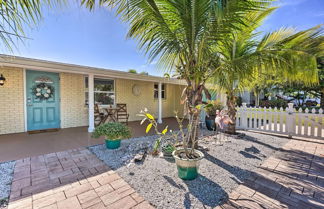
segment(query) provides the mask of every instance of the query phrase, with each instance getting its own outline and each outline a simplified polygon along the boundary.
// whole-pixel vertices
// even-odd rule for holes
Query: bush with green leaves
[[[260,101],[260,106],[262,107],[273,108],[277,107],[278,108],[286,108],[288,106],[288,102],[286,100],[280,99],[274,99],[270,100]]]
[[[210,100],[206,103],[208,103],[205,107],[206,112],[208,116],[215,116],[216,114],[216,110],[217,110],[221,111],[224,107],[220,101],[216,100]]]
[[[117,140],[129,138],[131,135],[130,129],[125,125],[120,123],[112,122],[114,123],[110,122],[101,125],[95,128],[95,130],[92,135],[93,137],[98,138],[105,135],[106,139],[113,140]]]

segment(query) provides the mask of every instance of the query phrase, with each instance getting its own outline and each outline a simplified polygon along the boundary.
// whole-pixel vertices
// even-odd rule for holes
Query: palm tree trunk
[[[232,121],[232,123],[229,123],[227,132],[230,134],[235,134],[236,132],[236,102],[235,97],[233,92],[228,92],[227,95],[227,99],[226,104],[228,108],[228,115]]]
[[[254,93],[255,97],[255,106],[258,107],[259,107],[260,103],[260,92],[259,91],[255,91]]]
[[[320,107],[323,108],[324,108],[324,89],[321,93],[320,100]]]
[[[202,89],[200,89],[200,86],[196,89],[191,86],[188,87],[186,93],[187,100],[189,119],[190,117],[189,123],[191,126],[191,130],[189,134],[190,134],[190,138],[188,140],[188,147],[194,148],[198,148],[199,127],[200,115],[200,110],[196,108],[197,105],[202,104]]]

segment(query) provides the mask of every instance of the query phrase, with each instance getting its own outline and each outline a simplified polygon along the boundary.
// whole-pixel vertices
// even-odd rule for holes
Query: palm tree
[[[128,37],[138,40],[139,48],[147,54],[150,61],[157,60],[159,66],[169,70],[175,70],[179,77],[185,80],[187,84],[183,94],[187,112],[188,112],[190,121],[193,121],[190,134],[192,139],[196,139],[198,129],[192,127],[197,127],[200,113],[199,105],[202,104],[202,96],[204,91],[208,99],[211,96],[205,86],[206,81],[217,72],[218,62],[213,58],[215,53],[215,43],[219,40],[226,38],[227,34],[235,28],[242,24],[245,14],[253,10],[262,9],[271,3],[272,0],[248,0],[244,1],[240,0],[101,0],[97,1],[93,0],[82,0],[82,3],[92,10],[97,4],[105,5],[115,9],[118,16],[125,22],[129,23]]]
[[[263,11],[254,11],[248,14],[243,25],[229,34],[227,38],[221,40],[216,44],[217,58],[219,62],[218,72],[212,80],[212,82],[216,83],[226,92],[227,98],[228,115],[234,123],[229,124],[228,133],[235,134],[236,108],[236,95],[247,86],[253,86],[255,81],[260,82],[264,81],[265,76],[273,76],[283,78],[287,81],[292,81],[301,80],[306,84],[317,82],[317,73],[316,56],[322,53],[324,48],[323,41],[322,30],[320,26],[315,27],[305,31],[297,32],[289,28],[284,28],[267,34],[260,38],[260,34],[257,30],[265,18],[271,14],[276,8],[270,8]]]
[[[3,45],[3,49],[5,48],[11,51],[15,45],[16,40],[22,40],[27,38],[24,32],[24,27],[29,26],[35,25],[41,17],[42,6],[51,6],[55,4],[60,2],[64,2],[66,0],[7,0],[5,1],[0,1],[0,13],[2,20],[0,24],[0,38]]]

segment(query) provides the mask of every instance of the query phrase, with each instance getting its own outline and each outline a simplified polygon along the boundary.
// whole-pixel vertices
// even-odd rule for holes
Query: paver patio
[[[88,150],[83,148],[54,153],[19,160],[16,162],[8,209],[38,209],[42,208],[61,209],[71,209],[88,208],[99,209],[103,208],[120,209],[126,208],[145,209],[154,208],[140,196],[119,175],[113,171]]]
[[[88,150],[83,148],[54,153],[23,159],[16,162],[8,209],[66,208],[76,209],[81,208],[114,208],[118,209],[127,208],[145,209],[153,207],[146,201],[126,182]],[[251,177],[233,191],[229,196],[229,200],[216,208],[312,208],[316,209],[324,208],[324,140],[306,139],[291,139],[284,147],[269,158],[255,171]]]
[[[324,208],[324,141],[312,139],[292,139],[282,149],[273,156],[267,159],[254,173],[251,177],[233,191],[229,196],[229,200],[222,205],[217,207],[217,209],[224,208],[228,209],[233,208],[277,208],[310,209],[308,208],[317,209]]]

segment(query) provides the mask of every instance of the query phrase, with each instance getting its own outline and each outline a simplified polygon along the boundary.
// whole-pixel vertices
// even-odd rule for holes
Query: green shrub
[[[128,138],[132,135],[131,134],[129,129],[126,125],[119,123],[113,123],[109,122],[101,125],[95,128],[95,130],[92,135],[93,137],[98,138],[101,136],[105,136],[107,138],[105,139],[116,140]]]
[[[221,111],[224,107],[220,101],[216,100],[210,100],[206,103],[208,103],[205,108],[207,115],[211,116],[215,116],[216,114],[216,110],[220,110]]]
[[[286,108],[288,105],[287,101],[286,101],[282,99],[276,99],[272,100],[260,101],[260,105],[261,107],[265,107],[270,108],[268,107],[275,108],[273,107],[282,108],[280,107]]]

